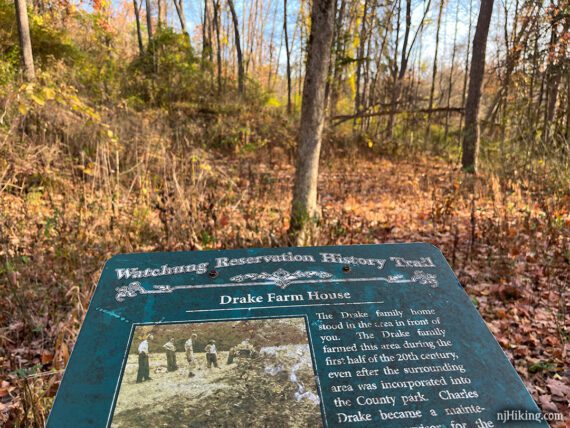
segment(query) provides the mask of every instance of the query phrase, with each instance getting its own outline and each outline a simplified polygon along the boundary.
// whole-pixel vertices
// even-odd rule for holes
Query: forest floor
[[[262,150],[247,155],[195,153],[185,170],[177,160],[164,161],[163,179],[138,173],[115,185],[112,175],[103,176],[96,167],[78,172],[72,164],[55,172],[52,166],[22,162],[14,168],[39,168],[47,179],[40,180],[30,172],[20,190],[7,188],[0,191],[2,242],[7,282],[0,295],[0,421],[45,420],[103,263],[117,252],[271,246],[285,245],[294,168],[283,153]],[[486,175],[471,179],[444,162],[435,159],[397,160],[361,155],[327,156],[322,161],[319,189],[322,218],[317,245],[339,245],[396,242],[431,242],[443,251],[468,294],[543,411],[563,413],[569,419],[570,379],[570,298],[570,197],[535,188],[529,183]],[[151,183],[169,182],[158,191]]]

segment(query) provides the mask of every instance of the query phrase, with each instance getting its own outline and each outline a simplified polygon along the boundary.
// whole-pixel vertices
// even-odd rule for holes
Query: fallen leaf
[[[47,350],[43,350],[41,354],[41,363],[44,365],[50,364],[53,360],[54,358],[54,354]]]
[[[542,395],[540,396],[539,397],[539,401],[542,409],[548,411],[557,413],[559,411],[558,408],[555,403],[552,402],[551,395]]]
[[[554,395],[561,397],[569,397],[570,399],[570,386],[560,381],[551,378],[547,380],[547,385],[550,390],[550,392]]]

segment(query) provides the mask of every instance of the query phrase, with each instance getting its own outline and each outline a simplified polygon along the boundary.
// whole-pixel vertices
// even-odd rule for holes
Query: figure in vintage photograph
[[[149,347],[148,340],[152,340],[154,336],[150,335],[139,344],[138,349],[138,367],[137,378],[136,382],[140,383],[147,380],[151,380],[150,376],[149,357]]]
[[[172,338],[162,346],[166,349],[167,366],[167,369],[169,372],[174,371],[176,371],[178,368],[176,361],[176,348],[174,343],[176,339]]]
[[[187,339],[184,345],[186,359],[188,363],[189,369],[189,377],[195,377],[194,369],[196,368],[196,363],[194,355],[194,343],[197,338],[197,334],[193,333],[190,338]]]
[[[205,349],[206,354],[207,368],[210,369],[212,365],[217,368],[219,368],[217,362],[217,352],[215,340],[210,340],[208,344]]]

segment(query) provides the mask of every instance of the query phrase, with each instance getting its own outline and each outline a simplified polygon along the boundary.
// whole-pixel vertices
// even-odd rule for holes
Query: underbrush
[[[43,426],[104,260],[119,252],[287,246],[288,210],[293,173],[291,143],[295,137],[292,126],[269,107],[260,110],[229,104],[204,107],[181,103],[171,110],[153,109],[138,112],[124,105],[101,110],[96,113],[58,101],[57,95],[41,104],[28,97],[30,107],[7,109],[0,148],[1,258],[0,324],[2,421],[12,425]],[[567,405],[552,392],[563,377],[568,339],[568,284],[570,236],[569,195],[491,175],[470,178],[445,162],[429,159],[423,161],[370,159],[370,151],[325,152],[319,189],[322,212],[319,245],[419,241],[432,242],[441,248],[498,339],[544,410],[568,412]]]

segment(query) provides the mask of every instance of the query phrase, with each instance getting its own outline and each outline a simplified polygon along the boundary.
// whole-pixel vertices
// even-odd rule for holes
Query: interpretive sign
[[[467,296],[439,250],[428,244],[379,245],[133,254],[115,256],[105,265],[48,421],[48,427],[153,427],[157,426],[282,427],[398,427],[417,428],[496,427],[508,421],[514,411],[525,415],[526,423],[516,422],[513,426],[548,427],[527,390]]]

